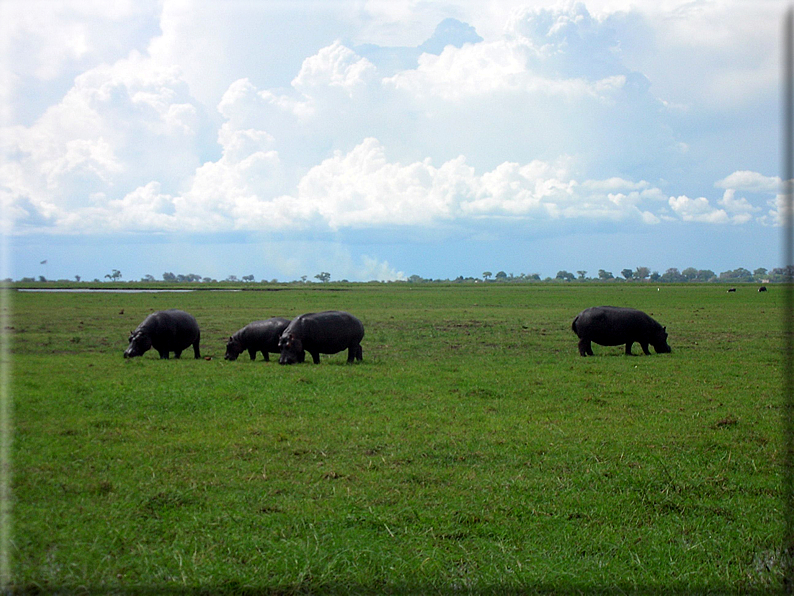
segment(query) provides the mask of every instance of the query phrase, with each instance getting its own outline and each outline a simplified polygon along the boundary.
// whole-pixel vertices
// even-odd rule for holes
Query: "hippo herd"
[[[232,335],[227,342],[226,360],[235,360],[245,350],[253,361],[257,352],[262,352],[265,361],[269,361],[269,353],[280,353],[279,364],[291,364],[304,362],[306,350],[311,355],[315,364],[320,364],[320,354],[333,354],[348,349],[348,362],[362,359],[362,348],[360,343],[364,335],[364,327],[360,320],[349,313],[341,311],[323,311],[325,312],[303,314],[292,320],[280,317],[250,323]],[[151,348],[156,349],[162,359],[167,359],[172,351],[177,359],[186,348],[193,346],[195,359],[200,358],[200,330],[195,317],[181,310],[172,309],[152,313],[129,335],[129,347],[124,352],[124,358],[140,356]]]
[[[305,362],[305,353],[309,352],[315,364],[320,364],[320,354],[335,354],[348,349],[347,362],[361,361],[364,327],[360,320],[344,310],[302,314],[291,320],[277,317],[250,323],[228,338],[225,356],[226,360],[236,360],[242,352],[248,351],[251,360],[255,360],[257,352],[261,352],[265,361],[269,361],[269,353],[279,353],[279,364],[292,364]],[[572,329],[579,338],[578,347],[581,356],[593,355],[592,342],[605,346],[625,345],[625,353],[630,356],[633,343],[640,345],[644,354],[650,355],[649,344],[658,353],[670,353],[666,329],[643,311],[622,307],[600,306],[584,309],[573,320]],[[185,349],[192,346],[195,358],[200,358],[200,330],[195,317],[181,310],[172,309],[152,313],[129,335],[129,347],[124,352],[124,358],[140,356],[151,348],[156,349],[162,359],[167,359],[172,351],[177,359]]]

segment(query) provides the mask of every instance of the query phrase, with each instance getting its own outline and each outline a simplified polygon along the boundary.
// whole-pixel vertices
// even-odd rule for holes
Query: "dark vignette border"
[[[783,478],[784,514],[784,591],[788,594],[794,594],[794,473],[794,389],[794,319],[794,286],[792,276],[794,261],[794,235],[792,227],[792,184],[794,180],[794,6],[789,6],[784,18],[783,47],[783,92],[782,153],[784,162],[782,169],[783,220],[782,224],[784,253],[783,258],[786,270],[786,282],[784,290],[783,328],[784,352],[783,386],[784,462]]]
[[[783,257],[785,272],[783,320],[783,377],[782,381],[784,450],[783,459],[783,511],[784,517],[781,564],[783,568],[783,594],[794,594],[794,216],[794,28],[794,5],[790,5],[784,14],[782,52],[782,150],[783,162],[781,170]],[[12,588],[9,551],[12,520],[10,486],[10,446],[11,442],[9,337],[4,328],[10,317],[10,288],[0,284],[0,594],[47,594],[47,588],[32,586]],[[240,595],[305,593],[290,587],[259,589],[251,589],[233,584],[182,590],[142,588],[95,590],[86,587],[74,589],[56,589],[59,594],[138,594],[145,596],[152,594],[179,595],[231,594]],[[534,594],[608,594],[610,590],[591,588],[574,588],[563,590],[553,586],[536,586],[515,591],[498,588],[467,593]],[[5,279],[7,271],[9,220],[4,210],[0,208],[0,272]],[[370,587],[326,586],[325,590],[311,591],[315,594],[346,594],[369,593]],[[445,591],[407,585],[384,593],[426,593],[445,594]],[[653,593],[677,594],[681,592],[653,589],[645,590],[636,586],[626,586],[619,590],[624,593]],[[703,593],[711,593],[710,588],[703,586]]]

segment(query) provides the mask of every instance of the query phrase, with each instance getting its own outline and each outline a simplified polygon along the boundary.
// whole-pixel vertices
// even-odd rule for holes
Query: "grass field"
[[[750,285],[730,294],[718,285],[516,285],[357,284],[333,286],[282,286],[278,291],[196,292],[181,294],[13,294],[12,350],[14,524],[11,548],[12,586],[25,591],[61,589],[125,593],[166,590],[213,593],[448,593],[674,591],[685,593],[763,592],[780,586],[779,548],[783,534],[781,404],[782,288],[759,294]],[[351,311],[365,323],[364,362],[347,366],[344,353],[289,368],[257,360],[223,361],[226,337],[252,320],[334,308]],[[595,357],[580,358],[570,324],[581,308],[603,304],[639,307],[667,326],[672,354],[626,357],[620,347],[594,346]],[[202,359],[159,360],[155,351],[124,361],[128,334],[149,312],[174,307],[192,312],[202,327]]]

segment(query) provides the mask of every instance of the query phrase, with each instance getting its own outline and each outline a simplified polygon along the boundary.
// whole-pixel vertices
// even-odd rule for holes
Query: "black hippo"
[[[174,352],[174,358],[180,358],[182,351],[192,345],[196,359],[200,358],[199,346],[200,332],[196,319],[191,315],[181,310],[173,309],[151,313],[130,335],[129,340],[130,344],[123,354],[125,358],[140,356],[152,347],[159,353],[161,359],[169,359],[169,352]]]
[[[292,364],[305,361],[305,351],[311,353],[315,365],[320,363],[320,353],[334,354],[348,348],[348,364],[357,359],[362,361],[362,349],[360,343],[364,335],[364,327],[360,320],[347,312],[339,311],[324,311],[324,312],[303,314],[293,319],[283,332],[278,344],[281,352],[279,364]]]
[[[279,340],[282,333],[289,324],[291,320],[281,317],[275,317],[250,323],[232,335],[226,345],[225,359],[234,361],[243,351],[248,350],[251,361],[255,360],[257,351],[261,351],[265,361],[269,361],[269,352],[275,353],[279,352]]]
[[[578,345],[581,356],[593,355],[591,341],[604,346],[626,345],[625,353],[631,356],[631,345],[636,342],[640,344],[645,355],[650,355],[648,344],[652,345],[657,353],[670,353],[671,349],[667,342],[666,327],[663,327],[646,313],[635,309],[619,307],[601,306],[588,308],[579,313],[572,323],[572,329],[580,339]]]
[[[767,292],[767,288],[766,286],[762,286],[758,288],[758,292]]]

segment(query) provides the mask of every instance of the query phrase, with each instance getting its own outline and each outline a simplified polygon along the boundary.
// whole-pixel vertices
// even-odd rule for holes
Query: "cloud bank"
[[[242,57],[233,68],[222,55],[213,59],[200,45],[188,53],[188,38],[210,40],[239,58],[243,52],[226,17],[200,2],[195,6],[218,18],[216,28],[196,19],[191,2],[167,2],[162,6],[125,4],[105,13],[88,10],[54,13],[38,28],[17,10],[10,38],[41,46],[24,64],[29,77],[49,81],[77,72],[67,90],[27,123],[14,122],[0,129],[0,201],[17,234],[196,233],[254,232],[340,234],[365,230],[430,230],[450,224],[473,232],[499,221],[546,225],[562,222],[651,229],[661,223],[736,227],[780,225],[780,179],[755,167],[766,156],[737,154],[714,160],[697,129],[698,117],[705,116],[713,128],[719,116],[729,130],[738,113],[773,85],[756,48],[728,68],[713,72],[717,57],[736,53],[723,28],[703,29],[699,39],[687,38],[687,31],[721,16],[738,23],[744,12],[720,5],[701,12],[682,6],[667,13],[656,5],[593,13],[581,1],[551,8],[499,4],[479,20],[484,36],[471,24],[447,17],[424,42],[411,46],[385,46],[385,24],[402,12],[371,8],[371,19],[355,28],[348,8],[320,15],[340,31],[356,31],[326,41],[264,82]],[[679,56],[694,46],[704,83],[685,99],[651,55]],[[112,42],[97,37],[89,25],[97,19],[121,32],[124,23],[136,23],[135,29]],[[717,102],[706,98],[736,87],[725,78],[741,68],[746,86],[740,96]],[[25,77],[4,67],[3,76],[13,87],[3,102],[4,115],[20,114],[12,91]],[[50,39],[45,35],[67,21],[72,24]],[[475,15],[467,3],[459,3],[456,13]],[[48,57],[57,47],[63,50],[56,61]]]

